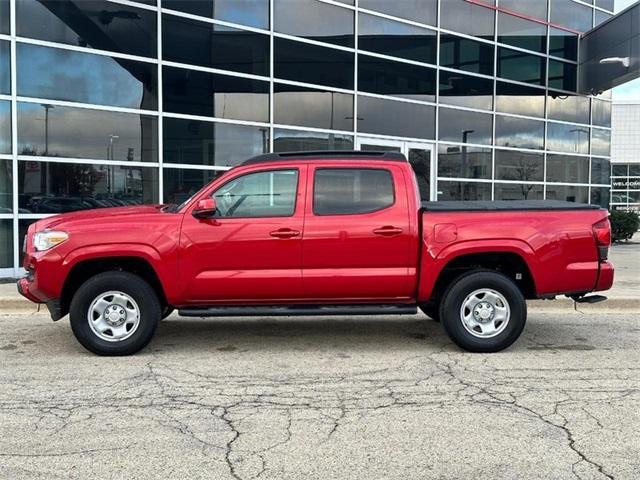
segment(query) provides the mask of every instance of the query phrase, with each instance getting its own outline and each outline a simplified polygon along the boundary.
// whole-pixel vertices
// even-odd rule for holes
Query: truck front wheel
[[[88,350],[96,354],[111,356],[133,354],[145,347],[151,339],[161,317],[161,307],[157,295],[151,286],[141,278],[131,273],[119,271],[112,271],[98,274],[86,281],[73,296],[70,307],[70,320],[72,331],[79,342]]]
[[[525,299],[521,292],[511,279],[501,273],[485,270],[468,273],[458,278],[449,286],[440,305],[440,317],[443,325],[451,340],[463,349],[473,352],[498,352],[510,346],[520,335],[525,325],[527,312]]]

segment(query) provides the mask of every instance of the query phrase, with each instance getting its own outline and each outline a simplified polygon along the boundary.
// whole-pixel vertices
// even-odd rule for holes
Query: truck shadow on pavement
[[[440,323],[422,316],[397,318],[345,317],[278,318],[188,319],[172,316],[160,324],[154,338],[145,351],[156,353],[167,351],[206,351],[237,352],[279,350],[301,351],[310,350],[321,350],[347,352],[352,351],[371,351],[383,349],[404,350],[441,350],[462,351],[451,342]],[[580,350],[591,350],[596,348],[583,336],[579,336],[581,329],[575,324],[563,324],[559,321],[552,324],[529,322],[519,340],[507,350],[519,351],[551,349]]]

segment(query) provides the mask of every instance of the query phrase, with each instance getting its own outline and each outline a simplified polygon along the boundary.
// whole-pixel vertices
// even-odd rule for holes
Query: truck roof
[[[357,151],[347,150],[343,151],[337,150],[331,150],[327,151],[304,151],[276,153],[269,153],[251,157],[240,165],[245,165],[274,162],[288,160],[321,160],[334,159],[357,160],[378,160],[407,162],[407,158],[402,154],[397,152],[381,151]]]

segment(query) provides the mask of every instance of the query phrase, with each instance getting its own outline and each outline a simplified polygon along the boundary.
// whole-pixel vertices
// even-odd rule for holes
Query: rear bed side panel
[[[428,212],[423,212],[422,253],[418,297],[419,302],[430,300],[432,290],[438,276],[449,262],[462,255],[477,253],[508,252],[517,254],[525,261],[532,275],[537,296],[554,294],[591,291],[597,287],[599,270],[598,254],[591,226],[609,214],[603,210],[569,211]]]

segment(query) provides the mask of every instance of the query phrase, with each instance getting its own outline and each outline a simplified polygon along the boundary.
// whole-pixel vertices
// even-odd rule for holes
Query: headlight
[[[33,239],[34,248],[38,251],[44,251],[49,249],[63,242],[69,238],[68,233],[61,231],[44,231],[35,233]]]

